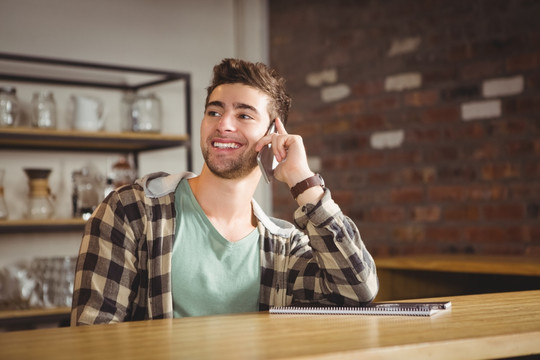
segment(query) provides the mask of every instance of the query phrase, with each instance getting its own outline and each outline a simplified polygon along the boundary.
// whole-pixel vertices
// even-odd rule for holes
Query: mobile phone
[[[259,152],[257,156],[257,161],[266,182],[269,183],[272,181],[273,175],[274,170],[278,163],[274,155],[270,143],[262,148]],[[275,122],[272,122],[267,134],[275,133]]]

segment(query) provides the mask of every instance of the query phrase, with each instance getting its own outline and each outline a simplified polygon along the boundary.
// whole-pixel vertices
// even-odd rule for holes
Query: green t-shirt
[[[174,312],[174,317],[200,316],[216,314],[258,311],[260,283],[259,233],[257,228],[244,238],[236,242],[229,242],[216,230],[207,217],[198,203],[191,190],[188,180],[184,179],[180,183],[175,192],[176,224],[176,233],[172,256],[172,289]]]

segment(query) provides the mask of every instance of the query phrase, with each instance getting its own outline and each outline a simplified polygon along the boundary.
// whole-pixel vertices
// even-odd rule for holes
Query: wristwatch
[[[304,180],[299,182],[294,186],[290,189],[292,195],[295,200],[300,194],[301,194],[308,189],[312,187],[319,186],[324,187],[325,185],[324,181],[320,174],[316,173],[316,174]]]

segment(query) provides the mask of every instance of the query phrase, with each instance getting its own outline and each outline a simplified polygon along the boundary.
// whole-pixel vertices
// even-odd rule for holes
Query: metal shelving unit
[[[180,147],[185,147],[187,170],[192,169],[192,158],[190,138],[191,134],[191,77],[189,73],[87,62],[5,53],[0,53],[0,80],[34,83],[97,88],[136,93],[140,90],[172,82],[179,81],[184,82],[184,93],[186,128],[186,135],[172,135],[148,133],[136,133],[86,132],[66,130],[48,130],[28,128],[0,128],[0,149],[72,151],[124,152],[134,154],[135,163],[138,167],[138,154],[143,151]],[[46,222],[20,221],[0,221],[0,233],[48,231],[70,231],[82,229],[84,222],[79,219],[56,219]],[[130,82],[126,79],[130,76],[139,80]]]

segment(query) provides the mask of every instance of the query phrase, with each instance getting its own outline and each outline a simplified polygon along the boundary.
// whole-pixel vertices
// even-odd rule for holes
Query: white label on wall
[[[309,86],[316,87],[322,86],[324,84],[333,84],[337,82],[338,78],[337,70],[334,68],[318,72],[314,72],[310,73],[306,76],[306,82]]]
[[[345,84],[339,84],[332,86],[328,86],[321,89],[321,97],[324,102],[331,102],[340,100],[345,98],[349,96],[351,92],[349,86]]]
[[[482,91],[483,89],[483,97],[493,97],[513,95],[523,92],[524,86],[524,81],[523,76],[516,76],[514,77],[493,79],[484,81]]]
[[[421,42],[421,37],[408,37],[406,38],[393,39],[390,48],[388,52],[388,56],[390,57],[402,54],[413,52],[417,50]]]
[[[405,136],[404,130],[400,129],[396,130],[377,132],[372,134],[370,138],[370,142],[371,146],[375,149],[394,148],[400,147],[404,140],[404,134]]]
[[[385,91],[400,91],[408,89],[416,88],[420,87],[422,82],[422,78],[420,73],[403,73],[387,77],[385,80]]]
[[[461,116],[464,121],[497,117],[501,115],[501,100],[489,100],[485,101],[470,102],[462,104],[461,109]]]

